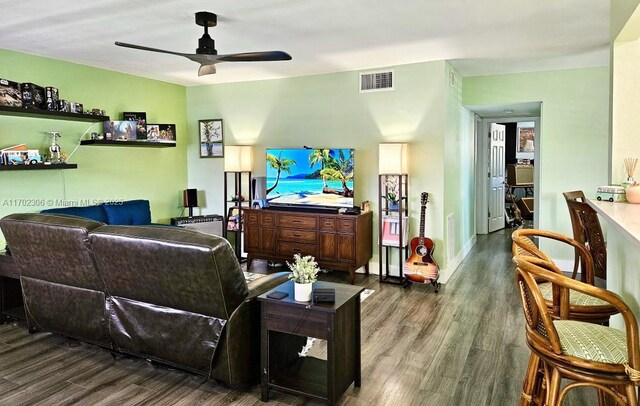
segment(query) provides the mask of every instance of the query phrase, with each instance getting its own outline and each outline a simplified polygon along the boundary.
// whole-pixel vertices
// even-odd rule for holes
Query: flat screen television
[[[354,149],[266,149],[266,199],[269,206],[303,206],[323,208],[338,207],[353,208]]]

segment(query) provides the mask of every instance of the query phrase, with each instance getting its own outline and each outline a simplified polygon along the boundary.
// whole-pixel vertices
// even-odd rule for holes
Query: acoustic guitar
[[[404,276],[410,281],[416,283],[430,283],[436,288],[435,292],[437,293],[440,285],[437,281],[439,277],[439,268],[432,256],[434,249],[434,243],[431,239],[424,236],[425,232],[425,213],[429,195],[426,191],[421,194],[421,206],[420,229],[419,237],[414,237],[410,242],[411,254],[405,262],[404,269]]]

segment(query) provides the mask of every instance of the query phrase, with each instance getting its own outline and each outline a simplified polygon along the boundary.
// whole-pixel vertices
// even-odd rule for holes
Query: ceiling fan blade
[[[183,54],[181,55],[187,58],[202,65],[211,65],[216,63],[221,62],[220,55],[208,54]]]
[[[171,51],[154,48],[136,45],[127,43],[119,42],[115,41],[115,45],[123,47],[135,49],[161,53],[176,55],[185,57],[189,57],[189,54],[187,54]]]
[[[198,76],[202,76],[206,75],[215,74],[216,70],[215,65],[212,64],[208,65],[202,64],[204,65],[201,65],[198,71]]]
[[[289,54],[283,51],[265,51],[263,52],[251,52],[222,55],[217,56],[219,61],[230,62],[241,62],[264,61],[274,61],[291,60],[292,58]]]

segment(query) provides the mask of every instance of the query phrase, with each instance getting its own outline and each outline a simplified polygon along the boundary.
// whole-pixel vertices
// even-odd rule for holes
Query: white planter
[[[300,283],[294,283],[294,300],[301,302],[307,302],[311,301],[312,293],[312,283],[298,284]]]

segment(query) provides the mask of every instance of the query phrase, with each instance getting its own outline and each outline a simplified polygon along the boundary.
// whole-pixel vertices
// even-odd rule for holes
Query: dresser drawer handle
[[[291,235],[294,237],[298,237],[297,238],[301,237],[301,235],[296,233]]]
[[[292,220],[292,223],[302,223],[302,221],[300,220]]]

